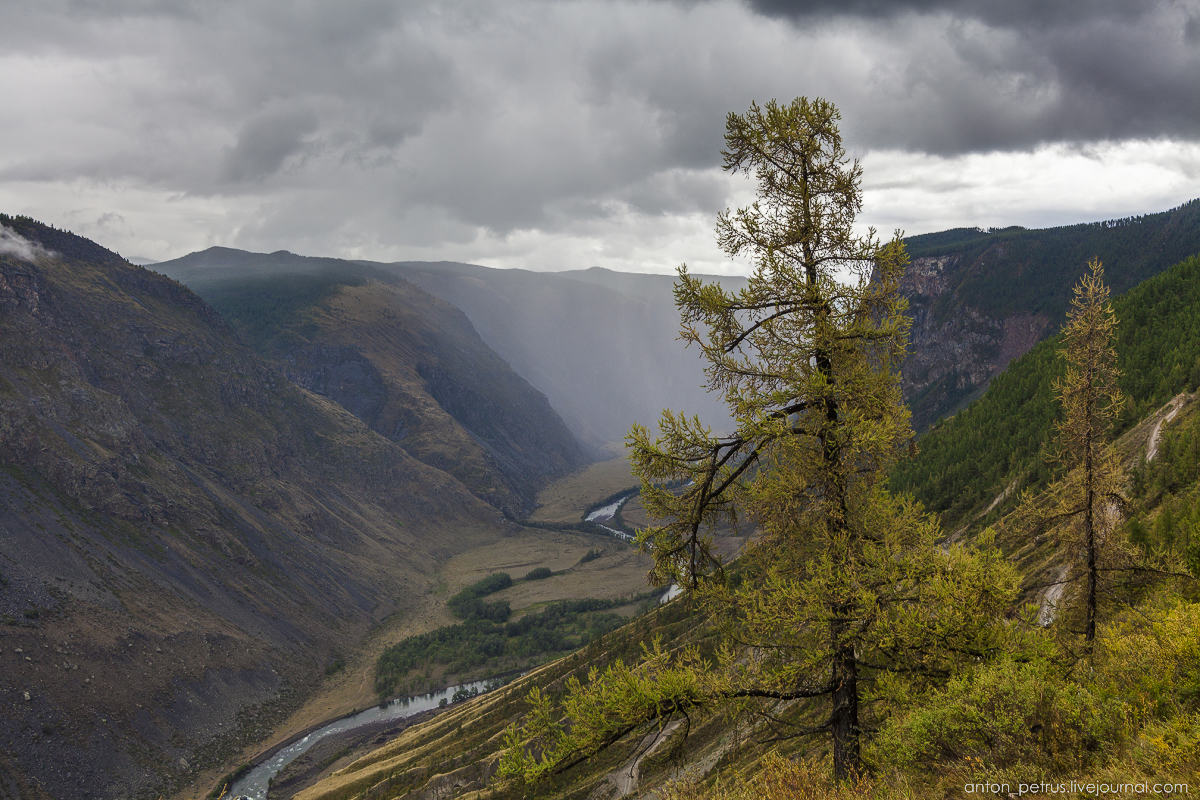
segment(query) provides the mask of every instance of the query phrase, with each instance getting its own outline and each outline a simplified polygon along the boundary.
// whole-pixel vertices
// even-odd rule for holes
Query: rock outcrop
[[[1032,231],[1017,227],[1000,230],[960,229],[908,238],[911,262],[901,286],[913,319],[910,354],[901,374],[905,396],[913,413],[913,426],[920,433],[983,393],[991,379],[1040,340],[1053,334],[1063,324],[1074,286],[1092,257],[1103,261],[1108,283],[1116,295],[1163,271],[1200,250],[1200,199],[1169,211],[1140,217]]]

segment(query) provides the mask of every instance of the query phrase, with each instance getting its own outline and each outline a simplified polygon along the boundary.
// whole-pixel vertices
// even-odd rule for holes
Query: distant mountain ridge
[[[478,496],[517,518],[533,510],[537,491],[549,482],[595,459],[574,438],[547,400],[489,348],[460,310],[385,270],[354,262],[298,256],[290,253],[257,254],[225,248],[213,248],[154,266],[156,270],[186,280],[264,354],[278,362],[299,384],[334,399],[380,433],[426,463],[453,474]]]
[[[452,262],[414,262],[386,263],[305,257],[282,251],[269,254],[252,254],[227,248],[213,248],[152,267],[206,294],[220,281],[300,272],[313,275],[323,270],[371,269],[374,280],[385,274],[397,277],[462,310],[485,342],[546,398],[579,440],[594,448],[623,439],[633,421],[655,426],[663,407],[698,415],[718,429],[728,424],[728,416],[720,399],[706,393],[700,355],[677,342],[679,320],[673,297],[674,276],[620,273],[598,268],[556,273],[504,270]],[[719,278],[731,291],[745,286],[745,278]]]
[[[998,230],[958,229],[906,239],[911,261],[902,283],[901,293],[908,298],[913,322],[910,355],[903,367],[903,387],[919,432],[979,395],[996,374],[1062,325],[1072,288],[1090,258],[1100,257],[1114,293],[1121,293],[1200,251],[1200,200],[1193,200],[1169,211],[1137,217],[1036,230],[1015,227]]]
[[[654,426],[663,407],[698,415],[719,430],[730,423],[721,399],[707,393],[700,355],[677,342],[679,320],[673,297],[674,276],[624,273],[598,268],[550,273],[491,268],[453,262],[355,262],[402,278],[464,311],[484,341],[545,396],[579,439],[595,447],[624,438],[632,421]],[[957,229],[906,238],[911,264],[900,287],[913,319],[910,354],[902,369],[902,384],[918,433],[981,394],[993,377],[1062,324],[1071,286],[1090,257],[1100,256],[1118,294],[1200,250],[1200,199],[1162,213],[1046,229]],[[346,264],[336,259],[308,259],[282,251],[256,256],[256,274],[293,269],[302,261],[308,270]],[[170,263],[168,273],[191,286],[216,274],[197,272],[197,253]],[[745,286],[745,278],[708,276],[733,292]],[[213,247],[208,254],[239,252]]]

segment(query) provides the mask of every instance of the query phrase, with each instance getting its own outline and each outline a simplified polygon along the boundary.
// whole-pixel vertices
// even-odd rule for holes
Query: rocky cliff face
[[[317,330],[310,334],[310,343],[281,344],[276,350],[292,379],[339,402],[375,430],[423,462],[453,475],[476,495],[513,517],[523,517],[534,508],[537,492],[548,483],[591,460],[546,400],[482,342],[465,316],[454,307],[405,282],[370,281],[360,286],[344,286],[311,313]]]
[[[352,646],[373,623],[424,591],[438,560],[504,535],[506,522],[451,475],[420,462],[335,402],[298,386],[248,348],[207,304],[176,281],[148,272],[83,239],[19,218],[0,219],[29,245],[0,252],[0,707],[0,798],[158,796],[228,753],[241,737],[255,738],[317,676],[335,651]],[[370,370],[335,351],[313,378],[331,395]],[[369,392],[359,412],[371,414]]]
[[[910,355],[902,373],[905,396],[913,412],[913,426],[921,433],[940,417],[953,413],[985,390],[990,379],[1062,325],[1075,285],[1091,258],[1099,258],[1105,266],[1107,281],[1116,295],[1200,251],[1200,199],[1163,213],[1042,230],[1015,228],[997,230],[959,229],[907,239],[911,262],[900,291],[909,301],[913,322]]]
[[[909,355],[902,369],[903,390],[912,410],[914,426],[920,433],[944,414],[949,413],[979,394],[993,377],[1003,371],[1013,359],[1022,355],[1051,331],[1051,322],[1047,313],[996,314],[970,306],[954,303],[954,290],[962,279],[963,257],[959,255],[913,258],[901,284],[901,294],[908,299],[912,323]]]

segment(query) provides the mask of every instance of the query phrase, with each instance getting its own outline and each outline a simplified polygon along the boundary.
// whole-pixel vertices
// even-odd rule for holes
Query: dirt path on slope
[[[1186,395],[1179,395],[1172,399],[1169,404],[1170,410],[1155,426],[1150,436],[1146,456],[1147,461],[1152,461],[1157,453],[1160,436],[1160,432],[1163,425],[1174,418],[1182,407],[1186,399]]]

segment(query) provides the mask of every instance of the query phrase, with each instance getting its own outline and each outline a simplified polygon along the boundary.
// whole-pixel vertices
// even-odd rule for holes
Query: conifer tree
[[[682,338],[703,353],[710,390],[722,393],[738,426],[731,435],[716,436],[697,419],[665,411],[656,437],[635,424],[629,442],[646,509],[664,524],[639,532],[639,542],[655,559],[652,582],[676,581],[717,626],[723,646],[716,660],[704,660],[693,649],[672,655],[653,647],[639,667],[619,665],[571,686],[561,710],[540,693],[524,726],[512,730],[501,773],[526,779],[567,768],[645,724],[720,704],[751,705],[791,699],[820,704],[825,711],[819,724],[807,726],[775,720],[781,735],[829,734],[836,777],[853,778],[860,771],[863,683],[887,672],[945,677],[959,658],[984,656],[997,645],[993,623],[1014,599],[1015,577],[993,550],[937,549],[938,525],[910,501],[890,496],[881,486],[886,470],[905,450],[912,436],[899,388],[898,370],[910,328],[897,287],[907,260],[899,232],[889,241],[854,234],[853,222],[861,206],[861,167],[845,157],[833,104],[801,97],[787,106],[773,102],[727,118],[724,167],[755,179],[759,197],[751,206],[718,216],[717,240],[729,256],[747,258],[754,266],[746,288],[734,294],[680,270],[675,294],[683,321]],[[760,529],[738,565],[741,581],[727,580],[712,541],[712,527],[741,513]]]
[[[1123,558],[1123,549],[1112,536],[1118,516],[1126,502],[1122,492],[1126,479],[1125,471],[1109,440],[1113,423],[1125,402],[1117,383],[1119,375],[1112,341],[1117,323],[1099,259],[1092,259],[1076,287],[1063,334],[1062,354],[1067,362],[1066,374],[1054,383],[1054,392],[1062,407],[1063,417],[1056,427],[1056,452],[1051,455],[1069,470],[1065,479],[1051,489],[1042,522],[1054,522],[1075,530],[1078,556],[1085,584],[1083,601],[1085,650],[1090,653],[1096,634],[1098,599],[1101,572],[1115,567]]]

